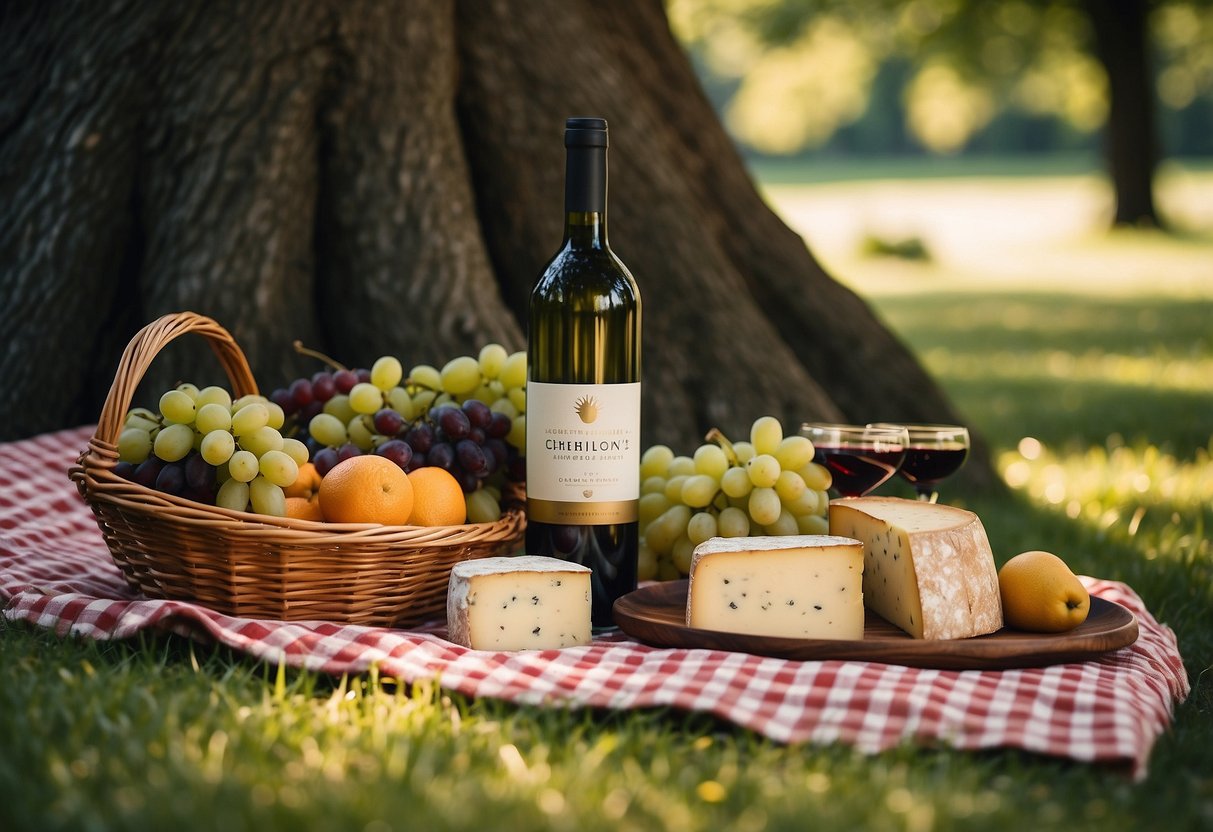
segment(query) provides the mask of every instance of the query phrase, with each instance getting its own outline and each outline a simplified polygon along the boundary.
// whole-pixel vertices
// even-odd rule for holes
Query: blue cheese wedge
[[[448,636],[451,641],[476,650],[511,651],[533,649],[553,649],[591,643],[590,569],[581,565],[543,556],[485,558],[461,562],[452,568],[448,586],[447,603]]]
[[[866,604],[874,611],[915,638],[929,640],[966,638],[994,632],[1004,626],[996,567],[984,527],[975,513],[954,507],[892,497],[865,497],[833,500],[829,508],[830,532],[861,540],[865,548],[863,587]]]
[[[692,560],[686,618],[689,627],[753,635],[811,639],[860,640],[864,632],[864,612],[862,588],[863,554],[861,545],[855,540],[835,536],[811,535],[714,538],[697,545]]]

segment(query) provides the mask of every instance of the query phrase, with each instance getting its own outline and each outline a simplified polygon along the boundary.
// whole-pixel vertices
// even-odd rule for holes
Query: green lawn
[[[981,241],[948,236],[945,207],[976,191],[1001,204],[1017,205],[1034,181],[1046,195],[1087,188],[1080,176],[931,183],[907,191],[936,222],[917,229],[933,259],[915,263],[857,255],[859,240],[903,229],[896,204],[881,202],[887,182],[772,187],[772,195],[791,220],[833,215],[842,233],[812,243],[831,271],[861,291],[936,374],[971,424],[988,438],[1013,496],[967,499],[984,520],[1000,560],[1030,547],[1057,550],[1080,572],[1127,581],[1178,637],[1194,691],[1154,750],[1149,779],[1134,785],[1122,773],[1013,752],[968,753],[907,747],[869,758],[842,748],[782,747],[708,718],[663,711],[622,714],[542,710],[462,699],[423,685],[408,691],[376,678],[336,679],[263,667],[235,654],[163,635],[115,645],[68,641],[22,626],[0,625],[0,829],[562,829],[575,830],[942,829],[1209,829],[1213,825],[1213,422],[1213,245],[1197,236],[1097,235],[1092,228],[1020,230],[992,222],[982,270]]]

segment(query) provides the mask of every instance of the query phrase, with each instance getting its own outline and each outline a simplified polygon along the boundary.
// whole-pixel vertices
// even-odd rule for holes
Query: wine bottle
[[[596,629],[613,627],[613,601],[637,587],[640,431],[641,299],[633,277],[611,250],[607,240],[607,122],[600,118],[569,118],[565,130],[566,161],[564,242],[539,277],[530,299],[528,322],[527,453],[527,553],[562,558],[591,568],[592,622]]]

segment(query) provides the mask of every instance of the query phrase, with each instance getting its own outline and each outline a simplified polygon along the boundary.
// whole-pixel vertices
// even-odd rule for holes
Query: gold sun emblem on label
[[[575,411],[583,423],[590,424],[596,420],[599,414],[600,405],[594,397],[587,395],[577,400],[575,404]]]

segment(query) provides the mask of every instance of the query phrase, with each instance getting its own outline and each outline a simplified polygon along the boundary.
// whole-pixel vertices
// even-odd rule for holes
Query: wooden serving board
[[[927,641],[914,639],[873,612],[866,613],[864,640],[800,639],[747,635],[687,627],[684,622],[689,581],[685,580],[647,585],[615,601],[614,621],[627,635],[654,646],[712,649],[799,660],[857,660],[935,669],[1000,669],[1034,667],[1088,660],[1110,651],[1133,644],[1138,638],[1138,622],[1132,613],[1116,603],[1092,596],[1088,620],[1071,631],[1055,634],[1031,633],[1005,628],[989,635],[966,639]]]

